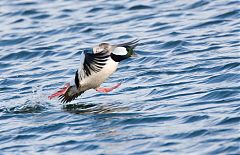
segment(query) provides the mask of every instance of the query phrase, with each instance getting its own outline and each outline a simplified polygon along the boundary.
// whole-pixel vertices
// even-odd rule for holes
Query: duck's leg
[[[99,87],[95,89],[96,91],[104,93],[107,93],[117,88],[122,84],[120,83],[119,83],[114,86],[109,88],[103,87],[104,88]]]
[[[68,83],[66,83],[63,88],[60,89],[60,90],[53,94],[47,97],[50,99],[55,98],[53,97],[57,97],[66,93],[66,92],[70,86],[70,84]]]

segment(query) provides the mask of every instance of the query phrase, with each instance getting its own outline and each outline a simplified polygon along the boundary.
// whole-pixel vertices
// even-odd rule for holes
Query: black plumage
[[[86,76],[90,76],[92,74],[92,70],[94,72],[99,72],[103,67],[106,63],[106,62],[108,59],[109,55],[104,51],[99,53],[93,54],[92,54],[84,52],[85,56],[85,59],[83,65],[83,69],[86,75]]]
[[[80,81],[79,80],[78,71],[78,69],[75,74],[75,84],[77,87],[78,89],[80,85],[79,83]]]
[[[83,91],[81,91],[77,93],[73,94],[71,94],[67,91],[65,94],[61,95],[58,97],[59,99],[62,103],[66,103],[70,102],[76,98],[83,93],[85,92]],[[73,88],[71,87],[73,86],[69,87],[69,89]]]

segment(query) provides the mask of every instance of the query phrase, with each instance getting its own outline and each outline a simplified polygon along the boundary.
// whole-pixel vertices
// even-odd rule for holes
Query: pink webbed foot
[[[100,88],[100,87],[95,89],[96,91],[104,93],[107,93],[117,88],[122,84],[120,83],[118,83],[118,84],[110,88]]]
[[[53,94],[47,97],[50,99],[50,100],[55,97],[57,97],[66,93],[66,92],[70,86],[70,84],[68,83],[66,84],[65,84],[63,88],[60,89],[60,90]]]

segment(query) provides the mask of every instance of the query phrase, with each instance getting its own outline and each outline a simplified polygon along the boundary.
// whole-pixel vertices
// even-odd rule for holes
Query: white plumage
[[[116,47],[113,51],[112,53],[116,55],[123,55],[121,56],[126,55],[127,55],[128,52],[127,51],[125,47]]]
[[[94,89],[100,86],[110,75],[116,71],[118,64],[119,63],[114,61],[109,57],[107,61],[106,60],[106,64],[101,70],[101,71],[95,73],[94,71],[91,76],[85,76],[84,78],[78,77],[81,79],[80,84],[82,88],[80,88],[84,91],[88,90],[89,89]],[[81,74],[79,75],[84,75],[83,70],[81,70]]]

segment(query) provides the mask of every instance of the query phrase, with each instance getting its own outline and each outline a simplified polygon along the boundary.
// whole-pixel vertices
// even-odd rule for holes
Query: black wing
[[[65,94],[61,95],[58,97],[59,99],[62,103],[66,103],[70,102],[75,99],[83,93],[85,92],[83,91],[75,93],[71,92],[71,89],[74,89],[73,86],[70,86],[68,90],[67,90]]]
[[[99,72],[103,67],[106,63],[106,62],[108,59],[110,55],[108,55],[106,51],[104,51],[99,53],[93,54],[92,54],[84,52],[85,56],[85,59],[83,65],[83,69],[86,76],[88,76],[92,74],[92,72]]]

